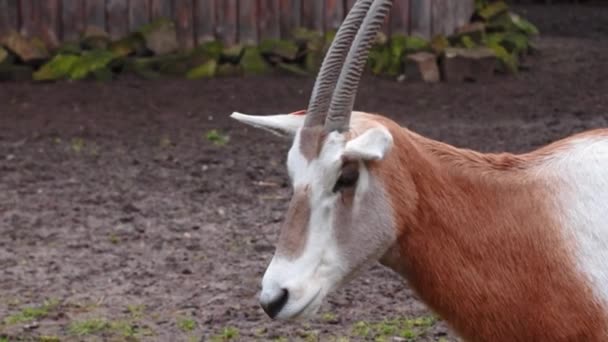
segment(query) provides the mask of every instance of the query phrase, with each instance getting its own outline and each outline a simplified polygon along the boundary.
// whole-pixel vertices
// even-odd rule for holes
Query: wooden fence
[[[51,46],[63,41],[77,40],[85,29],[92,26],[105,30],[113,38],[121,37],[148,22],[160,17],[171,18],[175,21],[181,47],[186,49],[203,42],[218,39],[227,44],[244,43],[255,43],[265,38],[287,38],[295,27],[303,27],[321,31],[336,30],[355,0],[0,0],[0,34],[12,29],[29,36],[38,36]],[[385,27],[387,33],[413,34],[428,38],[435,34],[449,34],[469,20],[474,8],[474,0],[394,0],[393,9]]]

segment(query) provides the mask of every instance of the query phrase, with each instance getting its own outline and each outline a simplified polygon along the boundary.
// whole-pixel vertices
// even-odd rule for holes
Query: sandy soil
[[[329,340],[344,336],[354,340],[373,339],[378,329],[404,329],[414,322],[415,341],[454,340],[444,322],[428,322],[429,312],[402,280],[379,265],[329,297],[317,319],[306,323],[289,324],[270,321],[257,305],[260,278],[273,253],[273,244],[289,198],[284,161],[289,142],[233,122],[227,116],[234,110],[255,113],[281,113],[305,108],[313,79],[271,76],[195,81],[177,80],[145,81],[128,78],[106,84],[87,82],[50,84],[0,84],[0,323],[0,335],[15,341],[55,335],[62,340],[119,340],[170,341],[205,340],[239,334],[241,340]],[[360,110],[382,113],[418,132],[449,143],[485,151],[525,151],[587,128],[608,127],[608,7],[597,5],[581,6],[520,6],[520,11],[539,26],[544,35],[536,43],[542,52],[527,62],[530,70],[514,76],[502,76],[485,83],[447,84],[400,83],[376,78],[364,79],[356,106]],[[209,140],[211,129],[230,139],[223,145]],[[396,327],[382,320],[402,320]],[[398,335],[396,330],[383,336]]]

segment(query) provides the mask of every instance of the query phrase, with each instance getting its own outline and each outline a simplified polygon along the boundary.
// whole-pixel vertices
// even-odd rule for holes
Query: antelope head
[[[264,116],[253,116],[233,112],[232,117],[247,124],[292,137],[293,143],[288,153],[287,166],[293,190],[293,195],[279,238],[275,253],[263,277],[260,303],[266,313],[273,318],[286,319],[311,316],[318,310],[325,296],[372,263],[379,260],[396,240],[392,209],[376,166],[384,160],[391,150],[393,139],[388,129],[374,120],[363,120],[367,115],[352,111],[356,90],[367,59],[369,49],[391,6],[391,0],[358,0],[341,26],[325,58],[315,84],[306,112]]]

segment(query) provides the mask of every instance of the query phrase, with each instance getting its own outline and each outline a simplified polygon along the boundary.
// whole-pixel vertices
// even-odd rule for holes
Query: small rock
[[[85,27],[85,30],[82,35],[82,38],[97,37],[102,37],[109,38],[109,34],[103,29],[99,27],[93,25]]]
[[[445,50],[442,66],[442,71],[444,79],[449,82],[476,81],[489,79],[493,76],[497,63],[497,59],[495,53],[491,49],[483,47],[469,49],[455,48],[449,48]]]
[[[110,44],[110,42],[109,38],[101,36],[94,36],[92,37],[88,37],[84,39],[83,40],[81,44],[85,49],[89,49],[92,50],[97,49],[104,50],[108,48]]]
[[[4,45],[7,49],[11,51],[26,63],[43,61],[48,58],[49,54],[42,42],[36,38],[28,39],[15,31],[12,31],[6,34],[0,43]]]
[[[437,58],[434,54],[427,52],[419,52],[406,56],[407,60],[415,63],[417,67],[417,71],[420,79],[424,80],[426,82],[435,83],[440,81],[440,75],[439,68],[437,64]]]
[[[142,28],[141,32],[145,40],[146,47],[157,55],[165,55],[177,51],[179,47],[177,37],[176,29],[174,24],[172,21],[164,19],[159,19]]]
[[[122,57],[131,55],[142,56],[146,54],[146,46],[144,38],[139,34],[135,33],[114,42],[108,44],[108,48],[111,52],[118,56]]]
[[[39,323],[36,321],[34,321],[24,325],[23,328],[25,330],[33,330],[38,328],[39,327]]]
[[[110,39],[108,33],[104,30],[96,26],[87,26],[85,30],[82,35],[82,41],[81,43],[84,48],[91,49],[106,49],[110,43]]]

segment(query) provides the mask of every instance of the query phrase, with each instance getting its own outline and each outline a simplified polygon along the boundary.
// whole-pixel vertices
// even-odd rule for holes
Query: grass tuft
[[[191,318],[187,318],[183,317],[184,318],[179,318],[177,321],[177,325],[180,330],[184,332],[189,332],[195,329],[196,327],[196,322],[195,320]]]
[[[79,336],[92,335],[109,329],[110,325],[108,321],[104,319],[95,318],[85,320],[72,322],[69,326],[68,330],[71,334]]]
[[[239,331],[237,328],[231,327],[226,327],[222,329],[222,330],[219,334],[212,336],[210,339],[211,342],[222,342],[227,341],[236,340],[240,337]]]
[[[47,300],[41,306],[35,307],[28,307],[24,308],[19,312],[15,314],[9,316],[3,321],[8,325],[27,322],[36,320],[41,319],[47,316],[59,305],[59,301],[55,300]]]
[[[216,129],[212,129],[206,133],[206,139],[214,144],[218,146],[223,146],[227,144],[229,140],[229,136],[226,135],[221,133],[217,130]]]
[[[387,341],[394,337],[399,337],[408,340],[414,340],[425,334],[428,330],[434,326],[437,320],[434,316],[420,316],[422,317],[387,320],[379,322],[373,323],[362,321],[355,323],[352,328],[352,333],[354,336],[361,337],[368,339],[372,339],[376,341]]]

